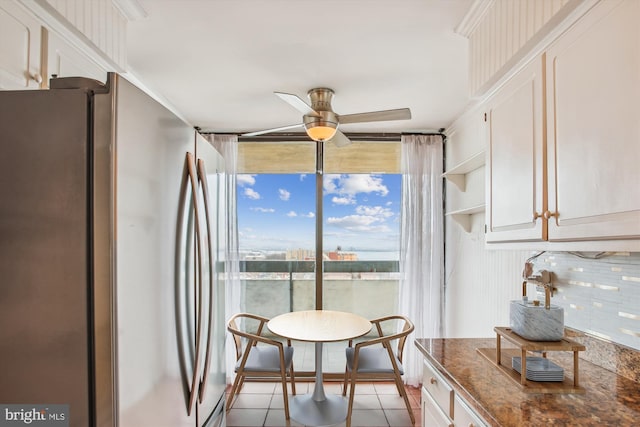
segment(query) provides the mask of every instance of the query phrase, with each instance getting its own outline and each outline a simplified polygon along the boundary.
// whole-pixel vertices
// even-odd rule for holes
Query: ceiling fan
[[[341,124],[357,123],[379,121],[404,120],[411,118],[410,108],[406,108],[341,115],[336,114],[332,109],[331,102],[334,92],[331,88],[315,88],[308,91],[308,95],[311,105],[309,105],[296,95],[279,92],[273,92],[280,98],[295,108],[303,114],[303,123],[242,134],[241,136],[256,136],[268,133],[292,129],[303,126],[311,139],[320,142],[329,141],[340,147],[352,143],[338,128]]]

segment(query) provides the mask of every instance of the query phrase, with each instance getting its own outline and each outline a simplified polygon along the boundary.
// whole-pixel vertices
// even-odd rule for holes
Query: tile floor
[[[231,427],[278,426],[302,426],[292,420],[285,422],[281,387],[279,383],[251,382],[245,384],[240,394],[236,397],[231,409],[227,414],[226,426]],[[359,383],[356,388],[352,418],[352,427],[412,427],[411,421],[402,398],[398,394],[394,384],[390,382],[376,382],[374,383]],[[421,426],[420,393],[420,388],[406,387],[416,421],[415,426]],[[341,394],[342,384],[338,382],[325,382],[325,393]],[[313,383],[305,382],[296,382],[296,389],[298,395],[313,391]],[[345,426],[344,422],[337,426]]]

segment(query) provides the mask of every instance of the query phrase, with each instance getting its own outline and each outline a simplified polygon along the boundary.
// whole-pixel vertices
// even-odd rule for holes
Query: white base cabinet
[[[423,380],[421,393],[422,427],[452,427],[456,426],[473,427],[486,427],[487,425],[460,396],[455,393],[451,385],[437,371],[426,359],[423,364]]]
[[[486,423],[470,408],[466,402],[456,395],[454,399],[455,426],[466,427],[486,427]]]
[[[453,422],[442,411],[442,410],[423,386],[422,391],[422,427],[454,427]]]

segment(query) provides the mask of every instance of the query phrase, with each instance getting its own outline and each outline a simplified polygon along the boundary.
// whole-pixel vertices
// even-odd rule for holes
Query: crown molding
[[[128,21],[135,21],[144,19],[148,17],[148,14],[142,6],[138,0],[112,0],[113,5],[117,8]]]
[[[483,18],[487,12],[494,4],[495,0],[474,0],[466,15],[464,16],[462,20],[454,30],[458,34],[463,36],[469,38]]]

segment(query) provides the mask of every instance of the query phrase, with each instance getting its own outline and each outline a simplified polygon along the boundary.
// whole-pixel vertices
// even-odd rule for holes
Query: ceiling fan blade
[[[378,111],[344,115],[337,116],[340,124],[380,121],[403,120],[411,119],[411,112],[409,108],[401,108],[403,109],[398,109]]]
[[[239,135],[242,136],[247,137],[256,136],[273,132],[275,132],[292,129],[303,126],[302,122],[299,124],[291,125],[275,128],[264,130],[246,133]]]
[[[276,95],[289,104],[305,115],[320,117],[320,114],[314,110],[305,102],[300,98],[297,95],[279,92],[274,92]]]
[[[335,134],[329,141],[329,142],[333,143],[338,147],[343,147],[348,145],[351,144],[351,140],[343,133],[342,132],[338,130]]]

